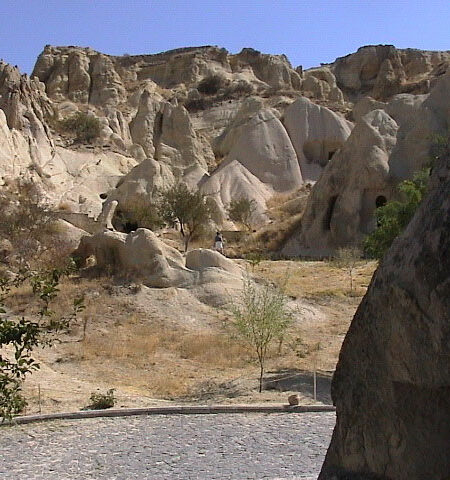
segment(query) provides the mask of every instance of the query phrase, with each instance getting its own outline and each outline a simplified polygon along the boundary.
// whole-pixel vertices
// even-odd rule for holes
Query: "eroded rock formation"
[[[219,306],[229,302],[229,295],[241,288],[243,271],[237,264],[215,251],[204,249],[191,250],[185,257],[176,249],[166,244],[151,231],[144,228],[140,228],[128,234],[115,231],[104,230],[93,235],[84,235],[73,255],[82,267],[86,266],[87,259],[91,256],[95,257],[95,267],[89,267],[97,272],[105,272],[134,281],[139,282],[149,287],[164,288],[171,287],[188,288],[202,301],[211,305]]]
[[[184,48],[153,55],[111,56],[87,48],[46,46],[38,59],[31,78],[20,74],[16,68],[0,62],[0,119],[0,171],[3,181],[24,173],[38,184],[51,204],[69,214],[85,215],[95,220],[116,199],[120,205],[145,198],[150,202],[155,188],[166,188],[176,182],[184,182],[193,190],[199,188],[215,198],[225,222],[227,206],[233,197],[244,196],[255,201],[257,222],[267,221],[266,202],[275,193],[290,193],[306,182],[317,182],[316,189],[325,185],[329,191],[315,195],[322,205],[311,204],[305,218],[307,228],[302,230],[307,251],[312,243],[325,249],[344,244],[350,236],[357,242],[368,229],[373,201],[362,190],[390,191],[391,185],[410,176],[425,160],[430,134],[443,129],[447,118],[448,84],[442,85],[449,62],[449,52],[426,52],[415,50],[398,50],[391,46],[369,46],[329,64],[303,71],[301,67],[293,68],[284,55],[267,55],[248,48],[235,55],[212,46]],[[397,143],[392,152],[391,131],[365,136],[363,141],[383,144],[381,153],[368,145],[366,150],[349,137],[353,125],[347,118],[361,124],[363,116],[376,109],[385,111],[399,127]],[[83,113],[99,121],[100,132],[90,145],[83,145],[62,127],[61,121],[77,113]],[[335,219],[330,219],[330,232],[318,241],[316,234],[323,234],[314,222],[315,217],[321,222],[330,208],[330,199],[356,186],[357,192],[345,205],[337,198]],[[369,184],[363,163],[370,171],[380,156],[389,155],[387,183]],[[218,84],[208,93],[201,84],[219,78]],[[350,217],[356,211],[347,229],[338,229],[337,223]],[[324,170],[331,183],[342,183],[331,186],[319,180]],[[364,185],[356,185],[355,172],[361,173]],[[342,159],[341,174],[335,161],[328,165],[333,157]],[[385,142],[377,140],[385,134]]]
[[[431,162],[430,149],[437,135],[446,135],[450,125],[450,71],[440,77],[428,96],[403,94],[394,96],[390,102],[385,103],[366,98],[355,106],[357,122],[349,138],[328,164],[313,189],[300,226],[284,246],[282,253],[289,256],[302,255],[328,255],[340,246],[359,245],[364,236],[376,229],[374,213],[377,207],[398,196],[397,186],[400,181],[410,178],[422,168]]]
[[[362,479],[402,480],[421,479],[447,479],[450,471],[450,298],[450,158],[448,154],[434,167],[429,193],[406,230],[393,244],[374,276],[368,291],[356,313],[342,347],[332,385],[332,396],[337,408],[337,423],[319,480]]]

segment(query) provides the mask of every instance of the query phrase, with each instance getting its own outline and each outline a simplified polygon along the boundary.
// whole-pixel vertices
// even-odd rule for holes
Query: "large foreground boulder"
[[[358,309],[343,344],[332,386],[332,396],[337,408],[337,423],[319,480],[355,479],[444,480],[450,478],[450,222],[450,159],[448,155],[434,169],[431,181],[431,190],[405,232],[396,240],[374,276],[367,294]]]

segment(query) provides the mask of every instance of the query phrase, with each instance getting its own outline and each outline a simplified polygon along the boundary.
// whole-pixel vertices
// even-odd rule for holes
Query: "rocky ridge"
[[[286,255],[309,252],[309,244],[322,245],[325,251],[350,241],[357,242],[370,227],[374,207],[369,197],[390,190],[398,179],[407,177],[423,163],[427,133],[443,130],[441,119],[436,125],[435,116],[440,107],[433,98],[448,95],[440,80],[448,68],[450,53],[395,49],[391,46],[369,46],[329,64],[304,71],[301,67],[293,68],[285,56],[267,55],[248,48],[235,55],[211,46],[178,49],[153,55],[109,56],[88,48],[46,46],[36,63],[31,79],[6,64],[0,64],[0,106],[6,116],[0,119],[0,158],[3,181],[9,176],[26,175],[36,182],[55,207],[70,213],[87,215],[94,219],[113,201],[124,202],[143,196],[151,201],[154,189],[183,181],[193,188],[200,188],[215,199],[226,225],[225,209],[231,198],[245,196],[256,201],[255,222],[265,223],[266,201],[275,193],[290,193],[306,182],[317,182],[301,231],[284,249]],[[389,174],[376,175],[377,185],[368,177],[365,187],[358,185],[359,192],[344,209],[352,216],[355,211],[363,220],[343,233],[332,227],[344,217],[339,213],[329,222],[331,234],[320,232],[316,220],[327,216],[331,199],[342,194],[324,186],[335,169],[343,170],[334,189],[353,191],[352,177],[366,170],[364,160],[372,154],[361,150],[360,142],[371,142],[377,158],[388,156]],[[60,129],[60,121],[76,113],[84,112],[100,121],[100,136],[90,145],[77,144]],[[353,135],[353,122],[367,124],[363,116],[379,107],[398,125],[398,137],[405,138],[394,146],[396,136],[379,125],[376,136],[361,125]],[[404,164],[403,156],[409,147],[412,151],[408,165]],[[343,198],[335,201],[337,207],[345,202]],[[430,91],[439,92],[427,100]],[[419,108],[423,102],[426,115]],[[417,150],[418,135],[422,143]]]

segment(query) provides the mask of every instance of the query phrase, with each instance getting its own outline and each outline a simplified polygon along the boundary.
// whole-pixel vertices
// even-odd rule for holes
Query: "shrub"
[[[50,308],[50,304],[56,297],[59,291],[58,287],[60,276],[70,273],[71,268],[64,271],[56,269],[44,272],[23,271],[11,280],[0,278],[0,327],[0,420],[9,419],[24,408],[26,402],[21,392],[22,382],[28,374],[39,368],[39,364],[33,357],[34,347],[51,345],[55,339],[52,335],[68,328],[70,324],[84,308],[83,297],[73,300],[73,311],[65,316],[57,317]],[[8,314],[3,307],[11,288],[23,285],[26,281],[30,282],[35,296],[40,300],[41,306],[36,320],[23,317],[19,320]]]
[[[200,99],[191,99],[187,101],[184,105],[187,110],[192,113],[205,110],[211,107],[214,103],[212,99],[202,98],[198,98]]]
[[[120,204],[120,208],[116,210],[114,217],[114,223],[121,223],[115,227],[128,233],[139,228],[147,228],[151,230],[154,230],[162,227],[164,223],[159,214],[157,205],[150,203],[149,199],[144,195],[139,195],[131,199],[130,199]]]
[[[20,178],[15,181],[5,186],[0,188],[0,210],[2,213],[2,220],[0,223],[0,238],[7,239],[12,245],[16,262],[21,266],[42,254],[46,247],[44,244],[43,239],[54,223],[54,218],[47,205],[42,200],[40,193],[35,184],[31,181]]]
[[[100,135],[100,129],[101,127],[99,119],[93,116],[83,112],[78,112],[70,117],[60,122],[61,127],[66,131],[75,135],[77,141],[90,143]]]
[[[226,85],[226,79],[219,75],[209,75],[201,80],[197,86],[197,90],[201,93],[208,95],[214,95],[222,88]]]
[[[112,408],[115,404],[116,398],[114,397],[114,393],[115,389],[109,389],[106,393],[92,392],[90,396],[90,404],[86,409],[97,410]]]
[[[252,217],[256,209],[256,204],[255,200],[245,197],[241,197],[241,198],[233,200],[229,203],[227,210],[228,216],[231,221],[239,223],[245,226],[249,230],[251,230],[251,223]]]

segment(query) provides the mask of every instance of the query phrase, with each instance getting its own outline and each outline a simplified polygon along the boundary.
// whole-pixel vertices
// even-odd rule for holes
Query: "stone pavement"
[[[316,479],[330,440],[335,421],[335,413],[290,413],[264,414],[159,415],[115,418],[99,418],[74,421],[56,421],[0,428],[0,479],[5,480],[92,480],[97,479],[120,480],[136,479],[175,480],[227,480],[262,479],[279,480]]]

